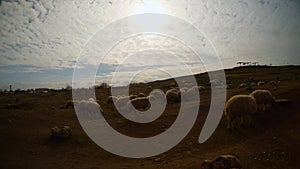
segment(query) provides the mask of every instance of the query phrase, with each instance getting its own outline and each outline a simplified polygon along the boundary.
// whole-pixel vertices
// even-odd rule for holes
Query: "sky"
[[[119,73],[118,79],[114,81],[114,85],[121,85],[130,76],[135,83],[173,77],[164,70],[175,72],[177,76],[206,71],[206,62],[198,58],[211,56],[204,54],[214,49],[224,68],[230,68],[236,66],[236,62],[241,61],[259,62],[261,64],[284,65],[300,65],[300,0],[231,0],[227,1],[217,0],[143,0],[87,0],[77,1],[43,0],[39,1],[35,0],[2,0],[0,8],[0,89],[9,89],[10,84],[16,89],[36,88],[40,87],[61,88],[71,83],[73,77],[74,67],[81,71],[82,82],[85,82],[85,74],[94,67],[98,68],[95,77],[97,82],[106,82],[110,83],[117,69]],[[203,53],[196,53],[180,39],[166,35],[154,33],[132,35],[117,42],[112,40],[121,32],[128,31],[123,27],[114,26],[108,32],[102,31],[110,25],[117,24],[120,19],[143,13],[155,13],[164,14],[178,18],[200,30],[202,39]],[[159,31],[169,30],[177,33],[182,25],[172,25],[167,28],[162,28],[168,21],[162,20],[140,19],[131,24],[143,30],[150,27]],[[190,71],[179,71],[180,64],[187,66]],[[95,56],[95,51],[105,52],[105,56]],[[109,49],[99,48],[106,45]]]

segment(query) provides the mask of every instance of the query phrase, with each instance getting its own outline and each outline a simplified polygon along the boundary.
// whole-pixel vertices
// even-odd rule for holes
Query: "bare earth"
[[[226,70],[227,82],[233,84],[234,88],[227,90],[227,98],[240,93],[248,94],[258,87],[250,89],[246,88],[237,89],[238,84],[245,82],[249,84],[253,81],[263,80],[267,82],[274,80],[281,82],[276,85],[266,85],[260,88],[269,89],[277,99],[287,99],[291,100],[291,105],[274,107],[267,112],[259,113],[255,120],[255,128],[248,127],[244,128],[239,126],[233,131],[226,130],[226,121],[224,116],[217,129],[209,140],[202,144],[198,144],[198,138],[208,112],[210,104],[210,90],[201,91],[200,109],[196,123],[188,135],[174,148],[160,155],[143,159],[133,159],[117,156],[107,152],[92,142],[82,129],[79,123],[73,108],[65,109],[60,108],[67,100],[72,99],[72,91],[49,91],[48,93],[20,94],[0,94],[0,169],[12,169],[16,168],[29,169],[52,169],[56,168],[63,169],[83,169],[116,168],[120,169],[133,168],[200,168],[201,163],[207,159],[212,160],[223,154],[229,154],[236,155],[240,160],[244,168],[263,169],[286,169],[290,168],[297,169],[300,165],[300,103],[300,66],[286,66],[284,67],[265,67],[237,68]],[[112,105],[106,105],[106,99],[109,94],[109,89],[97,89],[96,94],[105,113],[105,118],[116,130],[129,136],[138,137],[144,137],[156,135],[162,132],[172,124],[176,118],[180,104],[169,105],[161,118],[151,123],[145,124],[139,124],[128,121],[118,114]],[[66,140],[58,140],[52,139],[50,129],[54,126],[63,126],[69,125],[73,130],[73,136]],[[154,88],[160,88],[166,91],[171,83],[170,79],[146,84],[135,84],[130,87],[132,93],[144,92],[149,84]],[[200,74],[195,76],[199,84],[206,85],[207,81],[207,74]],[[8,103],[14,105],[12,108],[7,108]],[[17,97],[21,100],[16,101]]]

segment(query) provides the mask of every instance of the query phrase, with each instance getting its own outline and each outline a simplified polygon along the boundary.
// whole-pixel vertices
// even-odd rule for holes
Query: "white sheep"
[[[143,93],[140,93],[136,96],[141,97],[145,97],[147,96]]]
[[[177,93],[178,96],[180,101],[182,100],[186,100],[187,98],[187,90],[183,89],[180,89]]]
[[[115,105],[116,103],[115,107],[116,106],[118,110],[123,111],[125,110],[126,112],[127,108],[127,103],[130,99],[129,100],[129,96],[122,96],[117,99]]]
[[[96,114],[100,111],[101,115],[102,114],[104,113],[101,107],[97,102],[92,100],[93,99],[88,99],[90,100],[82,100],[79,102],[77,107],[78,107],[79,114],[85,113],[89,116],[94,116],[94,117],[96,116],[100,117]]]
[[[144,110],[148,108],[150,104],[149,99],[148,97],[139,97],[128,101],[127,104],[128,111],[131,112],[135,110],[136,109],[142,109]],[[132,106],[129,105],[132,104]]]
[[[198,97],[196,96],[199,96],[199,91],[197,90],[199,90],[198,86],[195,86],[187,90],[186,94],[188,95],[186,95],[188,100],[191,101],[196,101],[194,100]]]
[[[162,91],[158,90],[153,90],[149,95],[149,100],[154,103],[159,103],[165,101],[165,97],[166,97],[164,93]]]
[[[249,123],[251,126],[251,119],[256,111],[257,111],[257,106],[255,98],[249,95],[235,95],[228,100],[225,105],[224,112],[226,118],[228,123],[227,124],[227,128],[230,129],[233,127],[234,127],[233,121],[237,118],[239,117],[241,120],[241,124],[243,125],[244,118],[245,116],[249,116]]]
[[[268,90],[257,90],[253,91],[250,95],[256,99],[257,106],[259,111],[265,111],[269,108],[275,103],[275,99],[271,92]]]
[[[246,83],[242,83],[240,84],[239,84],[238,88],[246,88],[247,86],[247,84]]]
[[[254,82],[253,81],[250,85],[252,88],[257,87],[257,84]]]
[[[170,87],[176,87],[177,86],[175,82],[172,82],[170,85]]]
[[[178,91],[181,89],[178,87],[170,87],[170,89],[174,89]]]
[[[66,100],[65,107],[67,110],[68,108],[69,107],[77,107],[79,102],[74,100],[68,100],[67,102]]]
[[[203,86],[198,86],[198,90],[201,91],[205,90],[206,88]]]
[[[177,93],[179,90],[180,89],[173,88],[166,91],[171,91],[172,91]],[[167,93],[168,92],[166,92],[166,93]]]
[[[178,92],[177,94],[178,91],[173,89],[172,89],[171,89],[167,91],[166,94],[167,102],[171,104],[179,102]]]
[[[198,89],[199,90],[198,86],[195,86],[189,89],[187,88],[181,88],[180,91],[177,92],[178,96],[180,101],[195,101],[196,97],[197,99],[197,94],[199,94],[199,93]]]
[[[134,99],[138,97],[138,95],[130,95],[129,98],[130,100]]]
[[[226,87],[228,89],[233,89],[233,84],[227,84]]]
[[[258,87],[260,87],[264,85],[266,83],[263,81],[259,81],[257,84]]]
[[[270,85],[276,86],[278,83],[277,81],[270,81],[269,84]]]
[[[107,104],[111,104],[115,102],[116,102],[117,98],[116,96],[108,96],[107,100]]]
[[[152,86],[149,86],[147,87],[145,92],[148,93],[152,91]]]

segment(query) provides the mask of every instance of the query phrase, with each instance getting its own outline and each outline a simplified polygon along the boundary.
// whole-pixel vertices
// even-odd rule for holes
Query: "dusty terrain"
[[[287,99],[291,100],[291,105],[274,107],[267,112],[259,113],[254,121],[255,128],[248,127],[244,128],[239,127],[231,132],[226,129],[226,121],[224,116],[217,129],[209,140],[203,144],[198,144],[198,137],[208,112],[210,104],[210,90],[201,91],[200,111],[196,123],[188,135],[179,144],[169,151],[160,155],[143,159],[132,159],[116,156],[104,150],[91,141],[80,126],[73,108],[63,109],[60,106],[73,97],[71,91],[50,91],[46,93],[20,94],[0,93],[0,168],[9,169],[19,168],[26,169],[51,169],[55,168],[68,169],[127,168],[199,168],[204,159],[214,159],[223,154],[233,154],[239,158],[244,168],[263,169],[300,168],[300,136],[299,132],[300,126],[300,66],[286,66],[284,67],[245,67],[226,70],[227,81],[235,87],[227,90],[227,98],[240,93],[249,93],[257,88],[237,88],[238,84],[245,82],[249,84],[253,81],[265,80],[265,82],[280,81],[280,83],[273,85],[268,84],[259,88],[269,89],[277,99]],[[96,94],[105,113],[105,117],[115,129],[129,136],[144,137],[158,134],[173,123],[178,113],[179,104],[168,106],[163,116],[151,123],[142,125],[128,121],[118,115],[113,106],[106,104],[106,98],[109,94],[109,89],[97,89]],[[54,126],[63,126],[65,125],[71,126],[73,130],[73,136],[66,140],[58,140],[52,139],[50,129]],[[165,90],[169,88],[171,81],[166,80],[143,84],[135,84],[130,87],[132,93],[144,92],[148,85]],[[196,75],[197,82],[203,85],[207,84],[207,74]],[[15,105],[7,108],[8,104]]]

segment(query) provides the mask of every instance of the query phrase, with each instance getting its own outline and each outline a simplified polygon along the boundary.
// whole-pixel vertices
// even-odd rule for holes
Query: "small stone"
[[[155,158],[154,161],[157,162],[161,162],[161,158]]]
[[[215,161],[205,160],[201,165],[201,169],[214,169],[214,168],[218,169],[225,168],[229,168],[242,169],[242,168],[241,164],[239,160],[236,156],[230,155],[223,155],[214,160]]]

